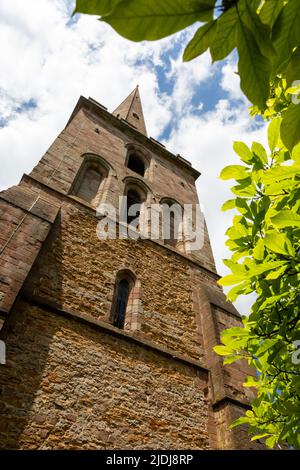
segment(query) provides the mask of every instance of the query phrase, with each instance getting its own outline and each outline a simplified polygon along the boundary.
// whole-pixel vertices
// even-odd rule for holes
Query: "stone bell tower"
[[[118,236],[100,240],[97,234],[99,219],[95,210],[102,203],[118,208],[120,196],[127,196],[128,206],[137,205],[140,213],[154,207],[199,203],[194,182],[200,175],[186,159],[171,153],[155,139],[148,137],[138,87],[111,113],[92,98],[80,98],[66,126],[31,173],[23,176],[20,184],[0,193],[0,339],[6,346],[6,364],[0,366],[0,447],[6,449],[235,449],[249,447],[245,429],[228,431],[228,424],[250,406],[242,384],[249,371],[243,362],[224,367],[221,360],[213,351],[223,328],[242,324],[238,312],[225,298],[217,282],[218,278],[205,224],[201,226],[203,243],[198,250],[188,250],[185,237],[177,238],[171,222],[170,237],[126,239]],[[116,214],[117,234],[132,221],[130,213],[122,223]]]

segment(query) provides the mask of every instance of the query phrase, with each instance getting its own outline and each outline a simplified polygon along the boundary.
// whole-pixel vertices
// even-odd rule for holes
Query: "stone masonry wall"
[[[149,241],[117,240],[100,241],[96,234],[96,226],[98,221],[92,213],[72,203],[62,205],[61,217],[57,222],[41,253],[25,285],[25,291],[30,297],[36,296],[61,308],[87,314],[96,319],[110,321],[110,316],[116,275],[120,269],[127,268],[133,271],[141,283],[142,297],[142,312],[139,319],[142,328],[134,334],[158,343],[183,355],[204,362],[202,331],[198,328],[193,307],[193,293],[187,261],[165,248]]]
[[[245,424],[229,430],[227,425],[245,414],[246,409],[237,404],[229,403],[223,403],[215,409],[214,413],[216,425],[218,448],[221,450],[240,449],[247,450],[266,450],[266,448],[261,440],[251,441],[251,437],[248,433],[248,428]]]
[[[253,388],[243,387],[243,383],[245,382],[246,376],[256,376],[255,368],[254,369],[248,365],[247,361],[243,360],[239,360],[229,365],[223,366],[224,387],[225,393],[227,396],[245,403],[249,403],[255,397]],[[213,313],[216,319],[217,338],[219,343],[220,343],[221,334],[224,329],[235,327],[241,327],[242,323],[240,319],[228,314],[228,313],[219,308],[215,307],[214,306]]]
[[[22,301],[15,306],[15,320],[7,340],[8,365],[0,368],[1,391],[0,396],[0,448],[44,449],[209,449],[207,426],[208,407],[204,391],[207,379],[205,373],[166,357],[155,351],[145,348],[86,325],[40,308],[32,306]]]
[[[47,199],[46,194],[42,195],[36,190],[22,186],[15,186],[0,193],[0,264],[1,268],[0,275],[0,315],[4,317],[8,314],[38,254],[43,243],[46,238],[59,211],[59,205]],[[0,331],[2,321],[0,317]]]

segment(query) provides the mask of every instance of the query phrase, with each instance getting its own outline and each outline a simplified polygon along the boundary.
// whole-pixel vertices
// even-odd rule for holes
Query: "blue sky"
[[[232,140],[243,140],[250,144],[254,140],[264,143],[266,139],[264,126],[257,124],[249,118],[247,103],[240,91],[234,54],[226,61],[212,65],[208,53],[185,65],[181,60],[183,48],[197,27],[157,42],[132,43],[120,37],[107,25],[90,16],[80,15],[70,18],[74,2],[69,0],[0,0],[1,75],[0,80],[0,153],[1,157],[0,190],[18,183],[23,173],[30,171],[65,125],[80,95],[90,96],[105,105],[111,111],[139,84],[149,134],[164,143],[175,154],[179,153],[189,160],[202,174],[197,184],[198,191],[207,221],[218,270],[222,274],[227,272],[221,260],[229,255],[224,247],[224,232],[230,224],[232,214],[220,213],[220,207],[225,200],[230,198],[229,185],[220,181],[218,175],[225,165],[239,162],[232,152]],[[243,298],[238,306],[244,314],[248,312],[249,300]]]

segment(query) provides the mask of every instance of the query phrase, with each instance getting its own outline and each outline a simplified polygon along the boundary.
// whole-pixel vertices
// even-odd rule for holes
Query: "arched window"
[[[139,231],[143,229],[146,215],[145,211],[147,207],[146,201],[148,196],[151,191],[149,187],[142,181],[136,178],[129,176],[123,179],[125,184],[123,205],[122,208],[120,220],[124,223],[130,224],[131,228]]]
[[[81,182],[77,190],[76,196],[90,203],[92,203],[98,192],[100,185],[102,181],[102,174],[97,167],[88,166],[82,176]]]
[[[166,199],[161,201],[162,215],[162,235],[164,244],[169,246],[176,247],[181,239],[182,237],[182,231],[183,213],[182,206],[174,200]]]
[[[131,271],[126,270],[122,270],[117,276],[114,291],[114,295],[112,307],[111,317],[111,321],[114,326],[121,329],[126,329],[130,328],[132,320],[133,311],[132,311],[135,299],[131,298],[135,288],[136,279],[134,275]]]
[[[116,301],[116,306],[115,313],[113,321],[113,325],[121,329],[125,328],[124,327],[126,312],[128,302],[130,286],[128,280],[126,279],[122,279],[118,284],[117,288]]]
[[[169,240],[164,240],[164,243],[169,245],[175,247],[177,243],[177,239],[175,235],[175,217],[174,212],[170,212],[170,235]]]
[[[127,193],[127,223],[129,224],[134,220],[140,216],[140,210],[142,202],[141,195],[134,189],[129,189]],[[136,208],[132,207],[132,206],[136,205]],[[132,208],[132,210],[129,209]]]
[[[145,174],[145,164],[143,159],[138,153],[134,152],[132,153],[130,153],[128,158],[127,167],[136,173],[142,176],[146,175]]]
[[[86,155],[70,192],[75,196],[93,205],[94,205],[96,199],[100,189],[101,184],[108,175],[108,168],[102,163],[102,159],[95,155]]]

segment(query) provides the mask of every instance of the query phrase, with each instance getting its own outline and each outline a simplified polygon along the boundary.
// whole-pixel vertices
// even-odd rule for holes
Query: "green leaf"
[[[261,181],[265,184],[270,184],[274,183],[279,182],[286,179],[292,178],[296,175],[300,174],[300,166],[297,162],[293,165],[287,166],[277,166],[266,171],[261,177]]]
[[[220,178],[224,180],[233,179],[238,180],[242,180],[249,177],[247,170],[244,166],[238,165],[231,165],[226,167],[221,171]]]
[[[256,189],[252,184],[250,179],[250,181],[246,180],[243,180],[243,183],[235,186],[231,188],[231,191],[236,195],[240,197],[246,197],[244,198],[254,197],[256,194]]]
[[[246,328],[242,327],[232,327],[222,331],[221,336],[222,342],[225,338],[232,337],[233,341],[234,341],[235,338],[239,338],[243,336],[247,336],[249,335],[249,331]]]
[[[258,260],[260,261],[264,259],[264,243],[263,239],[259,239],[253,251],[253,257]]]
[[[280,141],[280,128],[282,120],[280,117],[276,117],[276,118],[272,120],[268,128],[268,141],[271,152],[272,152],[277,148]]]
[[[264,238],[264,243],[267,248],[273,252],[289,256],[295,256],[295,251],[293,247],[291,242],[286,233],[282,233],[273,231],[271,232],[267,232]]]
[[[120,3],[125,0],[76,0],[76,5],[74,13],[81,13],[101,16],[110,13],[118,3]]]
[[[246,381],[243,384],[244,387],[257,387],[258,383],[258,382],[257,378],[251,376],[247,376],[249,377],[246,377]]]
[[[252,152],[259,157],[263,164],[264,163],[268,163],[268,157],[266,152],[262,144],[255,142],[253,142],[252,147]]]
[[[253,33],[240,21],[238,31],[238,49],[239,55],[238,70],[240,77],[240,82],[241,88],[251,103],[255,104],[260,109],[264,109],[269,95],[269,82],[271,71],[271,62],[265,57],[261,53],[255,39]]]
[[[265,437],[270,435],[271,434],[267,432],[265,433],[261,433],[263,434],[256,435],[252,437],[251,436],[251,441],[253,441],[264,438]]]
[[[265,25],[257,14],[255,10],[251,9],[249,5],[249,0],[239,0],[238,8],[243,9],[241,19],[242,17],[242,23],[252,32],[255,39],[258,47],[262,55],[266,57],[272,57],[276,53],[271,41],[270,34],[271,31],[269,26]]]
[[[267,439],[266,438],[265,444],[270,448],[274,448],[274,447],[277,442],[277,437],[278,436],[274,435],[272,436]]]
[[[300,106],[295,104],[291,104],[283,115],[281,126],[281,138],[285,146],[292,152],[293,147],[297,145],[300,141]]]
[[[235,240],[238,242],[241,238],[246,237],[247,237],[248,233],[245,234],[242,230],[242,226],[239,224],[237,224],[232,227],[231,227],[226,231],[226,235],[233,240]]]
[[[268,307],[275,305],[279,300],[286,296],[289,296],[289,292],[284,292],[278,295],[269,297],[260,305],[259,310],[263,310]],[[286,269],[286,266],[283,267]]]
[[[257,265],[253,267],[249,270],[247,274],[249,278],[251,278],[255,276],[257,276],[266,272],[277,268],[283,265],[285,263],[282,261],[276,261],[274,262],[268,262]]]
[[[272,157],[273,161],[277,164],[280,164],[286,161],[291,159],[291,155],[289,151],[285,149],[284,145],[280,139],[280,142],[278,146],[281,147],[280,149],[274,152],[273,151]]]
[[[233,352],[232,348],[226,346],[220,345],[218,345],[213,348],[215,352],[219,355],[224,356],[231,355]]]
[[[278,339],[276,338],[270,338],[263,340],[261,344],[255,353],[255,355],[259,357],[262,356],[268,351],[272,348],[274,347],[274,346],[278,341]]]
[[[231,200],[226,201],[222,206],[221,210],[225,212],[225,211],[230,210],[235,208],[235,199],[231,199]]]
[[[291,179],[287,179],[279,182],[268,185],[265,187],[264,194],[270,196],[274,197],[277,195],[283,195],[288,193],[294,186],[298,184],[296,181],[291,181]]]
[[[248,202],[244,200],[246,199],[238,198],[236,198],[236,202],[235,203],[236,207],[240,213],[244,215],[244,216],[252,221],[253,219],[253,217],[250,209],[247,203]]]
[[[260,18],[263,23],[268,25],[272,28],[274,24],[283,7],[284,3],[283,0],[269,0],[264,3],[264,4],[260,11],[260,15],[259,13]]]
[[[207,50],[210,46],[214,38],[216,28],[217,20],[213,20],[205,24],[199,28],[192,39],[188,44],[184,52],[183,57],[183,61],[189,61],[197,57]]]
[[[296,163],[300,163],[300,143],[296,145],[293,149],[292,154],[292,158]]]
[[[245,268],[244,266],[234,262],[230,259],[224,259],[223,262],[232,272],[232,273],[237,274],[244,274],[245,272]]]
[[[235,141],[233,145],[233,148],[235,152],[245,163],[249,163],[252,161],[253,157],[253,155],[251,151],[247,145],[243,142],[237,141]]]
[[[285,263],[282,261],[276,261],[274,262],[268,262],[253,266],[249,271],[245,271],[245,273],[237,274],[230,274],[225,276],[218,280],[218,284],[223,286],[227,286],[240,283],[245,280],[258,276],[264,273],[277,268],[283,265]]]
[[[239,295],[245,294],[245,290],[246,290],[249,284],[249,282],[247,281],[243,281],[242,283],[238,285],[231,288],[227,294],[227,299],[233,302],[236,300]]]
[[[295,51],[294,51],[287,68],[286,73],[287,86],[291,86],[294,81],[300,80],[300,49],[299,45]]]
[[[232,364],[233,362],[237,362],[236,361],[241,359],[243,357],[239,355],[229,355],[231,356],[227,356],[223,361],[223,364],[226,365]]]
[[[221,60],[230,54],[232,50],[236,47],[237,43],[238,17],[236,8],[230,8],[218,18],[217,25],[215,33],[214,40],[210,47],[210,51],[211,55],[213,61]]]
[[[245,235],[238,229],[241,228],[236,225],[235,225],[231,227],[226,231],[226,234],[230,239],[235,240],[239,240],[239,239],[244,237]]]
[[[243,274],[230,274],[226,276],[225,276],[218,280],[218,284],[219,284],[222,286],[228,286],[239,283],[244,280],[246,276]]]
[[[108,15],[101,18],[109,24],[120,34],[126,38],[133,41],[152,40],[160,39],[175,33],[191,25],[197,21],[209,21],[213,19],[213,9],[215,0],[192,0],[188,1],[184,0],[166,0],[162,1],[146,0],[129,0],[117,4],[113,11]]]
[[[283,266],[282,267],[271,272],[266,276],[266,280],[274,280],[279,278],[280,276],[284,274],[287,269],[287,265]]]
[[[282,228],[295,226],[300,228],[300,215],[292,211],[287,210],[283,210],[279,212],[275,216],[271,217],[271,221],[274,226],[278,228]]]
[[[300,22],[300,4],[299,0],[289,0],[280,13],[273,29],[273,42],[277,55],[274,61],[273,68],[274,66],[274,72],[280,71],[282,65],[286,63],[292,55],[294,47],[300,44],[300,30],[299,26]]]
[[[241,417],[232,422],[229,426],[229,429],[232,429],[237,426],[240,425],[249,423],[249,421],[248,417],[242,416],[244,417]]]

